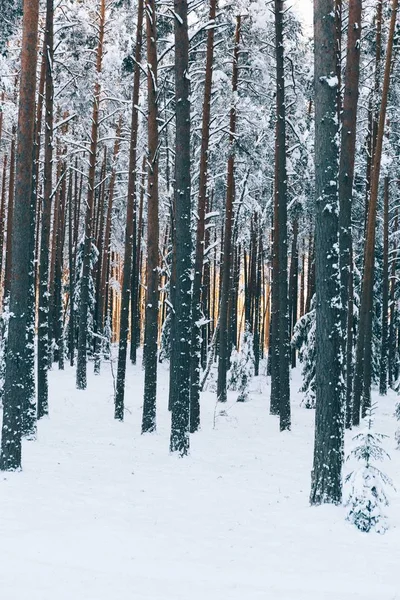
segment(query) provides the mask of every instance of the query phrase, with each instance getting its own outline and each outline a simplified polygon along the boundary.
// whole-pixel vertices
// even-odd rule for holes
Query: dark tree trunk
[[[138,122],[138,112],[140,81],[140,65],[142,41],[143,13],[143,0],[139,0],[138,9],[137,28],[135,54],[135,64],[132,103],[131,135],[129,165],[128,195],[125,239],[124,262],[121,303],[118,363],[115,404],[115,418],[123,421],[124,413],[124,400],[127,346],[129,327],[129,303],[131,283],[131,278],[136,276],[131,271],[137,267],[133,259],[133,248],[136,248],[136,185]]]
[[[77,197],[73,195],[72,175],[72,171],[71,169],[68,191],[68,254],[69,276],[69,306],[68,347],[68,357],[69,355],[70,366],[74,366],[75,350],[75,318],[74,295],[75,273],[75,261],[74,242],[73,219],[74,201],[77,202]]]
[[[359,92],[360,62],[360,47],[362,4],[362,0],[349,0],[349,18],[346,68],[344,88],[344,93],[339,170],[339,235],[340,267],[342,314],[343,348],[343,374],[346,392],[346,426],[350,425],[349,412],[351,407],[353,338],[353,299],[350,295],[350,288],[353,288],[352,277],[353,272],[352,259],[352,227],[351,220],[356,141],[357,112]]]
[[[10,155],[9,189],[8,197],[7,218],[7,233],[6,244],[5,267],[4,289],[3,294],[3,300],[7,300],[9,296],[11,283],[12,244],[13,233],[12,229],[13,225],[14,198],[15,188],[15,155],[16,133],[16,126],[13,124],[12,133]]]
[[[46,57],[45,92],[45,121],[44,144],[44,176],[41,223],[40,262],[38,310],[37,373],[37,415],[39,419],[48,413],[48,370],[49,348],[49,256],[52,196],[53,128],[53,76],[52,72],[53,58],[53,19],[54,13],[53,0],[47,0],[45,41]]]
[[[234,169],[235,151],[235,138],[237,115],[235,103],[233,103],[230,110],[229,145],[229,153],[227,175],[227,182],[223,255],[223,262],[221,266],[221,284],[219,326],[219,349],[217,395],[218,402],[227,402],[227,373],[229,366],[230,351],[229,344],[229,303],[232,274],[232,233],[234,217],[234,211],[233,206],[235,191]],[[241,17],[237,16],[233,56],[232,89],[232,95],[237,94],[239,69],[239,49],[241,25]]]
[[[21,77],[18,119],[18,135],[16,159],[16,179],[15,202],[13,217],[13,227],[10,298],[10,311],[13,316],[9,322],[4,390],[0,466],[0,470],[15,470],[21,468],[22,409],[29,403],[28,392],[25,387],[25,349],[27,337],[27,323],[30,259],[30,212],[32,185],[32,176],[35,112],[37,51],[39,5],[38,0],[24,0],[24,9],[21,60]]]
[[[387,395],[388,379],[388,345],[389,341],[388,330],[388,315],[389,293],[389,263],[388,259],[389,253],[389,179],[386,175],[384,183],[384,204],[383,227],[383,258],[382,281],[382,331],[381,346],[380,369],[380,376],[379,391],[380,395]]]
[[[284,0],[275,0],[275,35],[276,65],[276,105],[275,162],[274,229],[275,251],[277,255],[273,285],[275,289],[273,293],[275,300],[275,318],[273,341],[275,348],[272,354],[271,401],[271,408],[276,406],[280,416],[280,431],[289,430],[291,425],[290,404],[290,382],[289,378],[290,360],[290,348],[287,257],[287,182],[286,157],[286,125],[283,32],[283,22]]]
[[[133,246],[132,263],[132,269],[131,292],[131,329],[130,352],[130,359],[132,364],[136,364],[137,356],[137,349],[140,345],[141,333],[141,326],[142,320],[140,307],[141,293],[140,284],[142,268],[142,251],[141,247],[143,235],[143,205],[145,189],[146,167],[146,156],[144,155],[142,164],[140,188],[137,227],[136,245]]]
[[[191,311],[191,233],[190,229],[191,211],[190,148],[190,125],[189,48],[188,25],[188,0],[174,0],[175,28],[175,94],[176,104],[175,108],[176,120],[175,155],[175,242],[173,249],[175,256],[177,283],[175,303],[176,339],[177,346],[176,361],[176,393],[172,404],[170,450],[178,453],[182,456],[188,454],[189,448],[190,375]]]
[[[292,337],[297,320],[298,302],[298,265],[299,261],[298,252],[298,220],[296,217],[293,224],[293,234],[290,269],[290,299],[289,304],[290,326],[290,336]],[[291,354],[291,364],[292,368],[296,368],[296,349],[292,347]]]
[[[7,166],[8,156],[9,155],[5,154],[3,159],[2,182],[1,192],[0,215],[0,286],[2,282],[3,261],[4,249],[5,218],[6,208],[6,194],[7,172]]]
[[[148,155],[147,159],[148,171],[148,182],[147,192],[148,196],[147,247],[147,283],[145,329],[144,365],[145,369],[144,397],[142,421],[142,433],[154,431],[156,427],[157,362],[158,324],[158,288],[159,284],[158,265],[159,225],[158,202],[158,106],[157,73],[158,64],[157,53],[157,40],[156,7],[155,0],[145,0],[147,44],[147,56],[148,70],[147,74],[148,100]]]
[[[315,149],[316,195],[317,199],[315,249],[316,273],[316,342],[318,349],[316,356],[316,408],[314,456],[310,500],[311,504],[332,503],[339,504],[342,498],[343,420],[341,378],[341,339],[339,325],[341,317],[339,304],[340,292],[340,274],[338,270],[338,191],[337,187],[338,169],[338,122],[336,110],[337,91],[335,86],[329,85],[327,78],[336,76],[334,0],[314,0],[315,103]]]

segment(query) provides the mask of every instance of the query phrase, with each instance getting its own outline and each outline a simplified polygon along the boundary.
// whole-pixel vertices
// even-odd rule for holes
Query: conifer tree
[[[388,487],[393,487],[392,480],[373,463],[381,462],[390,457],[381,445],[386,436],[373,430],[373,419],[376,406],[367,409],[366,424],[365,429],[352,438],[356,445],[350,453],[348,458],[353,458],[359,463],[359,467],[354,469],[346,478],[346,482],[349,486],[349,491],[346,503],[348,510],[346,518],[360,530],[366,532],[373,530],[382,534],[389,528],[385,509],[389,504],[387,492]]]

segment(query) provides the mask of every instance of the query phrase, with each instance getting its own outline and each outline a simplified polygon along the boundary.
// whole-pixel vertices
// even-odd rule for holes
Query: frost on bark
[[[187,0],[174,0],[175,24],[175,89],[176,105],[175,172],[175,231],[173,251],[175,255],[176,271],[175,316],[175,340],[177,351],[174,356],[176,363],[176,390],[172,404],[170,450],[185,456],[189,450],[190,369],[191,301],[191,233],[190,229],[191,209],[190,150],[190,101],[188,15],[188,7]]]
[[[310,500],[311,504],[340,503],[342,496],[343,426],[341,376],[341,326],[338,232],[338,142],[337,93],[334,0],[316,0],[314,4],[314,15],[315,71],[314,75],[315,95],[315,148],[316,224],[315,250],[316,284],[316,409],[314,455]]]

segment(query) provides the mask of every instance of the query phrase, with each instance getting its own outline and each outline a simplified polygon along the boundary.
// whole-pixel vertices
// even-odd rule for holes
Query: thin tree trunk
[[[143,158],[140,187],[137,232],[136,244],[133,248],[132,263],[132,269],[131,292],[131,330],[130,353],[130,359],[132,364],[136,364],[137,354],[137,349],[140,345],[141,333],[141,327],[142,321],[140,307],[141,291],[140,286],[142,263],[142,253],[141,246],[143,235],[143,208],[145,187],[146,167],[146,157],[144,154]]]
[[[275,0],[276,80],[276,109],[277,113],[275,147],[275,185],[274,232],[277,256],[277,269],[273,284],[275,288],[275,310],[277,307],[276,321],[274,331],[275,350],[273,354],[271,385],[271,407],[279,404],[280,430],[290,430],[291,425],[290,404],[290,383],[289,379],[290,359],[290,347],[288,291],[287,254],[287,185],[286,154],[286,126],[284,61],[283,36],[283,22],[284,0]]]
[[[158,95],[157,72],[158,65],[157,52],[157,40],[156,7],[155,0],[145,0],[147,43],[147,57],[148,69],[147,76],[148,98],[148,155],[147,159],[148,171],[147,193],[148,197],[147,248],[147,283],[145,329],[144,365],[145,369],[144,396],[142,422],[142,433],[155,431],[156,427],[157,360],[158,326],[158,288],[159,284],[158,265],[159,225],[158,202],[158,106]]]
[[[203,106],[200,161],[199,188],[197,211],[197,225],[194,273],[192,296],[192,325],[191,346],[191,378],[190,401],[190,433],[197,431],[200,425],[200,406],[199,402],[200,394],[200,330],[198,324],[201,320],[201,296],[203,265],[204,260],[205,216],[206,212],[210,125],[211,99],[214,52],[214,26],[210,26],[207,33],[207,42],[205,76]],[[209,11],[209,22],[214,25],[216,14],[216,0],[210,0]]]
[[[234,167],[235,163],[235,136],[237,120],[236,100],[233,99],[230,111],[229,140],[226,201],[225,210],[225,222],[223,256],[223,263],[221,267],[221,284],[219,326],[219,354],[218,367],[217,398],[219,402],[227,402],[227,373],[229,366],[229,302],[231,281],[232,245],[232,231],[234,219],[234,212],[233,205],[235,193]],[[241,26],[241,16],[237,16],[234,45],[232,79],[232,94],[234,99],[238,89],[239,61],[239,50]]]
[[[48,374],[49,342],[49,255],[52,195],[53,131],[53,31],[53,17],[54,13],[53,0],[47,0],[45,42],[46,68],[45,91],[45,122],[44,145],[44,174],[42,208],[41,225],[40,260],[39,287],[38,312],[37,371],[37,415],[39,419],[48,413]]]
[[[380,395],[387,395],[388,379],[388,345],[389,341],[388,330],[388,315],[389,293],[389,263],[388,259],[389,253],[389,179],[386,175],[384,183],[383,239],[383,258],[382,281],[382,329],[381,346],[380,369],[380,378],[379,391]]]
[[[360,64],[360,40],[361,32],[362,0],[349,0],[349,16],[346,69],[344,87],[343,120],[341,135],[341,146],[339,168],[339,242],[342,314],[342,330],[347,333],[343,337],[343,366],[343,374],[346,387],[352,389],[353,317],[353,299],[350,295],[350,287],[353,287],[352,278],[352,227],[351,220],[356,142],[357,112],[359,92]],[[346,392],[346,425],[349,425],[348,413],[351,402],[351,395]]]
[[[139,0],[138,9],[135,55],[135,64],[133,88],[132,105],[131,135],[129,165],[128,193],[125,240],[123,279],[122,285],[119,342],[118,365],[115,401],[115,418],[123,421],[124,413],[124,402],[127,344],[129,328],[129,303],[132,273],[132,268],[137,268],[133,258],[133,248],[136,248],[136,185],[138,122],[138,111],[140,84],[140,67],[142,40],[143,16],[143,0]]]

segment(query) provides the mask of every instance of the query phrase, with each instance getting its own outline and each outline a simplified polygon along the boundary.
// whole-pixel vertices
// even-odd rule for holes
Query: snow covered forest
[[[396,0],[7,0],[0,0],[0,594],[4,600],[147,600],[400,600],[396,574],[400,521],[400,329],[400,57],[400,17]]]

